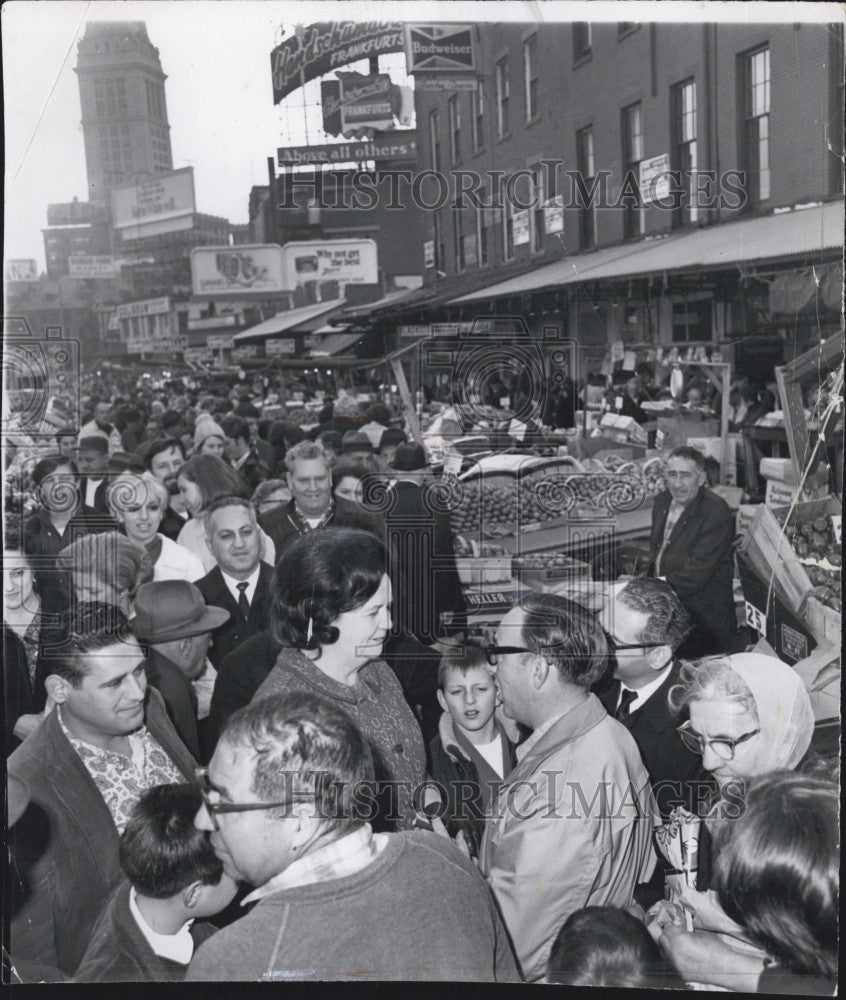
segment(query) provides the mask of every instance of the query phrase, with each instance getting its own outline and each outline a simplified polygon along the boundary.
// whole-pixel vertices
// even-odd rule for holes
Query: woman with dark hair
[[[571,914],[560,929],[551,949],[546,979],[546,983],[575,986],[665,989],[685,989],[684,984],[676,971],[650,936],[642,922],[625,910],[608,906],[589,906]]]
[[[183,464],[179,470],[177,480],[180,496],[191,517],[178,534],[177,542],[199,557],[206,572],[214,568],[216,561],[206,542],[204,511],[213,501],[224,496],[237,496],[248,500],[250,495],[248,487],[242,476],[226,462],[214,455],[201,454],[193,457]],[[262,558],[272,566],[275,561],[275,550],[272,540],[259,528],[263,543]]]
[[[328,696],[356,722],[373,752],[379,791],[375,804],[374,826],[378,829],[409,828],[414,821],[413,792],[425,778],[425,753],[421,732],[392,670],[381,657],[382,646],[391,629],[392,584],[385,571],[386,553],[383,545],[374,535],[355,529],[329,527],[300,536],[289,544],[277,568],[269,630],[283,647],[275,666],[252,700],[289,691],[304,691]]]

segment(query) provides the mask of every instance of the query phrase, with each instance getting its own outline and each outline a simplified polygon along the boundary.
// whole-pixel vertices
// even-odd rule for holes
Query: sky
[[[330,142],[320,129],[318,81],[273,107],[269,58],[272,48],[297,25],[322,20],[512,20],[535,21],[575,19],[615,20],[680,19],[682,10],[689,18],[773,18],[770,4],[599,3],[489,2],[472,4],[413,0],[377,2],[242,0],[92,0],[13,0],[2,6],[3,73],[5,129],[5,258],[35,258],[41,271],[44,267],[43,237],[48,203],[87,199],[87,185],[76,66],[77,46],[88,20],[143,20],[168,78],[165,85],[174,167],[194,166],[197,211],[226,217],[233,223],[247,223],[249,188],[267,182],[267,159],[282,145]],[[779,20],[811,20],[836,4],[777,4]],[[406,84],[403,55],[381,57],[380,68],[389,69],[395,83]],[[344,69],[366,69],[366,64]]]

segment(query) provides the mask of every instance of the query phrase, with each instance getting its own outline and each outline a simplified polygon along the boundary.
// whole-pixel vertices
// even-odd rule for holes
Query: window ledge
[[[510,130],[497,137],[497,142],[500,143],[508,141],[511,139],[511,134]]]
[[[525,127],[529,128],[537,124],[541,121],[541,117],[539,113],[532,118],[525,121]]]
[[[579,68],[592,60],[592,51],[588,51],[574,59],[572,65],[573,69]]]

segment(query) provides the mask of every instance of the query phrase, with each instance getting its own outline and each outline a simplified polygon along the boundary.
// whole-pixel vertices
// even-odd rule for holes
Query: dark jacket
[[[725,501],[703,485],[676,522],[661,560],[660,571],[705,633],[705,643],[698,653],[730,651],[731,640],[736,628],[733,588],[732,546],[735,534],[735,518]],[[660,551],[671,498],[670,491],[663,491],[655,500],[652,516],[648,575],[655,576],[655,563]]]
[[[82,958],[98,915],[122,876],[118,858],[119,835],[107,805],[83,763],[63,733],[55,710],[8,759],[8,772],[22,779],[32,793],[30,807],[9,833],[9,845],[28,888],[28,897],[20,902],[11,921],[11,954],[22,959],[42,963],[72,976]],[[146,726],[188,781],[194,780],[195,761],[184,747],[166,714],[160,693],[150,688],[147,698]]]
[[[275,449],[270,443],[262,439],[257,439],[253,441],[253,449],[266,470],[265,479],[275,470],[277,462]]]
[[[433,484],[424,487],[412,482],[399,481],[390,488],[388,495],[392,500],[385,515],[394,589],[393,622],[427,646],[444,634],[440,616],[445,613],[453,616],[453,629],[464,627],[466,614],[464,597],[456,566],[450,522],[447,514],[433,511],[424,494]]]
[[[162,696],[168,716],[185,746],[195,758],[199,760],[199,747],[197,725],[197,697],[191,682],[178,665],[169,660],[153,646],[148,646],[144,667],[148,683],[157,689]]]
[[[270,469],[261,459],[253,447],[248,454],[246,461],[236,470],[244,480],[249,490],[249,494],[252,495],[258,485],[263,481],[269,477]]]
[[[187,522],[188,519],[182,517],[169,506],[168,506],[163,517],[158,531],[176,543],[180,532]]]
[[[107,502],[107,490],[113,478],[108,473],[104,473],[100,478],[101,480],[96,488],[91,509],[101,516],[113,520]],[[97,477],[82,477],[82,486],[81,484],[82,495],[85,496],[87,491],[87,479]],[[113,527],[117,527],[116,521]]]
[[[258,580],[250,607],[249,615],[246,620],[227,586],[219,566],[215,567],[195,584],[203,595],[206,605],[223,608],[230,613],[230,619],[212,632],[212,644],[209,654],[210,661],[217,671],[225,657],[248,638],[267,627],[270,597],[274,576],[274,570],[262,560]]]
[[[621,721],[635,739],[648,772],[662,818],[666,820],[671,809],[678,804],[695,813],[703,795],[713,795],[717,786],[703,768],[701,756],[691,753],[684,745],[676,729],[684,722],[685,716],[678,717],[671,714],[668,703],[668,692],[679,680],[680,663],[676,661],[666,679],[642,706]],[[613,717],[619,700],[620,682],[611,680],[594,689],[609,714]]]
[[[466,750],[457,739],[452,718],[448,712],[444,712],[440,719],[439,732],[430,743],[431,778],[445,788],[447,795],[446,810],[441,817],[450,835],[454,837],[459,830],[463,833],[473,856],[478,857],[484,831],[486,811],[485,801],[496,801],[496,791],[501,781],[491,788],[488,796],[483,795],[479,780],[479,769]],[[505,777],[516,764],[516,748],[497,724],[497,730],[506,748]]]
[[[293,499],[286,504],[269,512],[259,518],[259,524],[272,540],[275,546],[277,561],[284,547],[301,533],[291,516],[295,510],[295,503]],[[335,498],[332,515],[325,526],[348,527],[370,531],[384,540],[384,529],[379,520],[349,501]]]
[[[227,718],[238,709],[249,704],[256,692],[275,665],[281,647],[266,629],[251,636],[224,657],[219,667],[212,696],[208,721],[208,735],[211,745],[216,744]]]
[[[19,717],[26,714],[38,714],[43,710],[46,702],[46,691],[44,685],[45,675],[40,646],[33,683],[30,679],[29,667],[23,642],[11,628],[3,623],[3,696],[6,730],[6,750],[7,756],[21,743],[13,733],[14,725]]]
[[[119,885],[106,904],[93,930],[88,948],[73,978],[73,982],[174,982],[183,980],[188,966],[157,955],[152,949],[132,915],[129,904],[131,886],[127,880]],[[217,929],[205,921],[195,921],[189,929],[196,948],[214,934]]]

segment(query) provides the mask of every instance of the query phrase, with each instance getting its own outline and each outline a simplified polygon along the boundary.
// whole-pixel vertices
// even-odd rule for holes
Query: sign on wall
[[[332,164],[360,162],[365,160],[382,161],[413,161],[417,159],[416,129],[397,133],[393,136],[377,138],[373,140],[310,146],[283,147],[277,149],[277,162],[280,167],[286,166]]]
[[[156,299],[144,300],[117,305],[116,314],[118,320],[144,316],[156,315],[170,312],[170,299],[167,295]]]
[[[120,272],[120,262],[107,255],[77,255],[68,257],[69,276],[78,279],[108,278],[117,276]]]
[[[512,242],[514,246],[522,245],[529,243],[530,238],[529,221],[529,213],[527,209],[515,211],[512,216]]]
[[[258,244],[254,245],[198,247],[191,250],[191,266],[193,290],[195,295],[231,294],[265,294],[286,290],[283,274],[282,248],[275,244]]]
[[[363,59],[390,53],[403,51],[403,25],[399,22],[364,22],[339,21],[317,23],[304,27],[299,27],[294,35],[280,43],[271,53],[271,67],[274,105],[278,103],[303,84],[326,74],[333,70]]]
[[[435,265],[435,246],[434,241],[425,241],[423,244],[424,268],[433,268]]]
[[[430,72],[461,72],[474,73],[476,69],[475,48],[473,42],[474,26],[469,24],[450,24],[405,24],[404,29],[406,63],[407,73],[412,74],[422,71]]]
[[[310,282],[338,281],[340,295],[347,284],[377,283],[378,279],[378,255],[375,241],[367,239],[343,240],[294,242],[281,247],[285,290],[291,291]]]
[[[113,224],[124,240],[143,238],[192,227],[195,202],[193,168],[188,167],[127,186],[118,188],[112,192]]]
[[[670,195],[670,155],[666,153],[641,161],[639,165],[639,186],[642,199],[647,204],[657,201],[667,199]]]
[[[410,89],[393,84],[388,74],[365,75],[339,72],[337,81],[322,81],[321,94],[324,129],[328,134],[335,135],[356,136],[366,129],[385,131],[393,129],[397,123],[408,126],[413,122],[413,94]]]
[[[547,202],[543,209],[544,215],[544,232],[547,234],[553,234],[563,232],[564,228],[564,211],[563,196],[559,196],[554,197]]]

